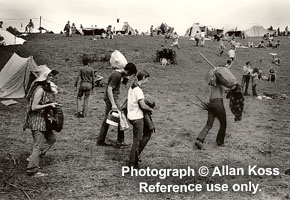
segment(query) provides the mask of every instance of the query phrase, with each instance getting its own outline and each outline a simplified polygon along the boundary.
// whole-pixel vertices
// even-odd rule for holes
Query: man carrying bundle
[[[210,92],[210,97],[207,109],[208,111],[208,118],[207,122],[205,126],[199,134],[196,140],[195,145],[198,149],[202,149],[203,147],[203,143],[210,129],[212,128],[215,118],[219,118],[218,119],[220,123],[220,128],[217,135],[216,142],[218,146],[223,146],[224,144],[224,140],[226,129],[226,112],[224,107],[223,98],[224,89],[220,83],[217,83],[216,86],[209,86],[211,87]]]
[[[216,142],[218,146],[224,146],[224,141],[226,130],[227,125],[226,118],[226,113],[223,101],[224,87],[231,88],[235,86],[236,82],[235,78],[228,68],[227,70],[226,66],[216,67],[209,61],[200,53],[203,58],[214,68],[214,72],[212,74],[216,77],[217,81],[211,82],[209,83],[210,87],[210,97],[209,102],[206,106],[206,110],[208,111],[208,117],[207,122],[205,126],[199,134],[195,141],[195,145],[198,149],[202,149],[204,141],[208,133],[212,127],[214,123],[215,118],[219,118],[218,119],[220,123],[220,127],[216,138]]]

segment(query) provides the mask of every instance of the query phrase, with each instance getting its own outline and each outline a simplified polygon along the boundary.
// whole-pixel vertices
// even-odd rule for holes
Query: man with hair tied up
[[[118,111],[116,110],[121,110],[121,106],[119,102],[120,87],[121,83],[126,84],[127,77],[134,75],[138,72],[137,71],[135,64],[131,63],[127,63],[125,67],[122,69],[115,69],[111,74],[108,79],[107,87],[106,87],[104,99],[106,105],[105,110],[105,114],[99,134],[97,142],[98,147],[99,146],[104,146],[108,145],[105,142],[107,134],[109,128],[109,124],[106,123],[106,120],[110,111],[113,110]],[[120,126],[118,126],[118,134],[116,143],[116,147],[119,148],[122,146],[129,146],[124,143],[124,131],[120,131]]]

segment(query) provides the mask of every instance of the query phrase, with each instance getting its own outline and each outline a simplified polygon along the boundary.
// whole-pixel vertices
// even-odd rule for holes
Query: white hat
[[[48,74],[53,73],[51,74],[55,75],[59,73],[57,70],[52,70],[50,69],[45,65],[44,64],[42,68],[41,66],[41,70],[37,72],[38,76],[34,81],[34,82],[38,82],[46,80],[48,76]]]

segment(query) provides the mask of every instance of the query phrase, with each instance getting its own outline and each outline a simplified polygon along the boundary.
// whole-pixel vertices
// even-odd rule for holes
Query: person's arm
[[[31,108],[32,111],[39,110],[50,106],[55,107],[57,105],[59,104],[57,103],[51,103],[43,105],[40,105],[39,103],[41,99],[44,92],[45,91],[41,88],[40,88],[35,92]]]
[[[111,90],[113,90],[112,86],[109,85],[107,89],[108,96],[112,106],[112,110],[118,110],[118,108],[113,97],[113,91]]]
[[[92,70],[92,91],[94,88],[95,84],[94,75],[95,77],[94,73],[94,70]]]
[[[79,69],[77,77],[75,83],[75,87],[77,88],[80,75],[81,74],[80,69]]]
[[[153,111],[153,109],[148,106],[145,102],[144,99],[140,99],[138,102],[140,107],[143,111],[148,111],[152,113]]]

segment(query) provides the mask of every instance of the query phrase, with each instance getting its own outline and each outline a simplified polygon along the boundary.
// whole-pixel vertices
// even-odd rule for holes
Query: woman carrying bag
[[[26,129],[26,128],[31,129],[32,133],[33,141],[33,150],[31,156],[27,159],[29,162],[26,171],[27,175],[32,176],[38,177],[48,175],[43,173],[39,172],[39,163],[40,159],[52,146],[55,143],[56,139],[55,135],[51,129],[47,126],[46,117],[46,109],[50,107],[55,107],[59,105],[58,103],[49,101],[48,93],[53,93],[51,86],[52,80],[57,73],[59,72],[55,70],[51,70],[46,66],[40,74],[32,84],[27,95],[27,110],[25,123],[23,128]],[[44,141],[45,139],[48,145],[44,145]]]

